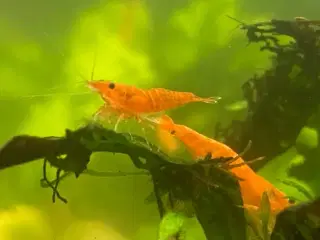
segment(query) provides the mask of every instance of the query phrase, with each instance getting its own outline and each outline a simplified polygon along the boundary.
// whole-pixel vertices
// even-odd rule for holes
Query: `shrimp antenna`
[[[247,26],[247,24],[235,18],[228,15],[225,16],[229,18],[230,18],[230,19],[239,23],[235,28],[230,31],[230,33],[229,37],[231,37],[235,30],[236,30],[242,26],[243,27]],[[231,40],[230,41],[231,43]]]
[[[230,19],[239,23],[236,28],[232,30],[232,32],[238,28],[242,26],[243,28],[247,28],[248,27],[248,23],[247,25],[246,23],[235,18],[228,15],[225,16],[229,18],[230,18]]]
[[[97,53],[96,49],[95,47],[93,59],[93,64],[91,74],[91,81],[93,81],[94,73],[96,65]]]
[[[235,18],[230,16],[231,15],[227,15],[225,16],[237,22],[242,25],[247,25],[245,23]]]

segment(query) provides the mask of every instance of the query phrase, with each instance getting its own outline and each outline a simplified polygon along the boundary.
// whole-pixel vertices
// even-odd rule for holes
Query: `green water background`
[[[24,133],[43,136],[63,134],[66,127],[74,129],[83,124],[102,103],[98,96],[89,92],[84,85],[84,79],[90,79],[95,55],[96,59],[94,79],[109,79],[142,87],[162,87],[182,91],[191,91],[202,96],[222,96],[222,101],[217,105],[192,104],[170,112],[175,121],[189,126],[210,137],[214,135],[214,128],[217,121],[227,125],[234,119],[240,119],[245,116],[245,109],[232,111],[227,107],[242,100],[241,85],[255,73],[259,73],[270,66],[269,54],[259,52],[259,45],[246,46],[247,40],[243,32],[235,29],[237,23],[227,18],[227,14],[249,23],[272,18],[291,19],[296,16],[303,16],[312,19],[317,19],[320,1],[273,1],[225,0],[217,1],[192,0],[158,1],[154,0],[100,1],[25,1],[0,1],[0,113],[0,144],[15,135]],[[144,200],[153,188],[148,176],[139,176],[116,178],[101,178],[82,176],[78,179],[70,178],[61,184],[60,191],[70,201],[66,206],[62,203],[51,204],[51,191],[40,188],[41,162],[36,162],[6,170],[0,172],[0,239],[8,240],[31,239],[56,240],[91,239],[156,239],[158,215],[155,205],[145,205]],[[297,145],[268,164],[260,173],[288,194],[304,198],[297,191],[280,183],[277,178],[295,177],[312,191],[314,195],[319,195],[317,171],[319,151],[318,142],[319,116],[315,115],[310,121],[311,126],[304,129],[298,140]],[[101,171],[129,171],[134,169],[128,157],[99,154],[94,157],[89,167]],[[204,239],[198,227],[190,222],[188,239]],[[122,125],[120,130],[127,131],[128,125]],[[293,171],[286,172],[294,165]],[[133,15],[127,13],[128,8]]]

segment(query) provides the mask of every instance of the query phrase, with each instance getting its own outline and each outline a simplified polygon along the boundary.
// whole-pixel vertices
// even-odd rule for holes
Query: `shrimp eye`
[[[115,88],[115,84],[114,83],[110,83],[108,87],[111,89],[114,89]]]
[[[174,130],[173,130],[169,133],[173,135],[177,132]]]

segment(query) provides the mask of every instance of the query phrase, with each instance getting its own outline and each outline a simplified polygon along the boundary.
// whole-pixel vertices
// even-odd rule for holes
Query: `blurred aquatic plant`
[[[245,210],[245,214],[248,225],[248,239],[271,240],[283,240],[288,239],[295,240],[299,240],[303,239],[308,240],[319,239],[320,235],[320,205],[319,199],[311,200],[307,202],[289,207],[276,214],[271,212],[269,198],[267,192],[265,192],[261,200],[260,208],[248,207]]]
[[[38,209],[34,207],[23,205],[16,205],[15,207],[11,207],[8,209],[1,209],[0,214],[0,239],[6,240],[27,239],[47,239],[53,240],[52,234],[53,232],[50,225],[47,223],[46,215]]]
[[[319,81],[320,73],[318,66],[320,62],[320,21],[314,21],[302,18],[297,18],[292,21],[274,19],[270,21],[259,22],[255,24],[246,24],[240,21],[240,27],[246,32],[249,43],[262,43],[260,50],[272,53],[271,62],[273,66],[260,75],[255,75],[243,85],[243,91],[247,107],[247,118],[243,121],[233,121],[231,125],[225,129],[221,129],[218,124],[216,128],[216,134],[218,138],[224,138],[226,143],[237,150],[242,149],[244,145],[249,139],[253,141],[253,147],[244,155],[247,160],[266,155],[265,162],[260,161],[252,167],[259,169],[268,161],[292,148],[296,142],[303,142],[313,148],[317,146],[317,136],[313,137],[308,131],[308,139],[306,139],[306,132],[304,128],[307,121],[316,111],[320,102],[318,93],[320,89]],[[304,203],[292,208],[286,209],[278,215],[275,229],[271,235],[271,239],[318,239],[319,227],[310,226]],[[302,188],[300,184],[287,181],[282,181],[287,185],[294,187],[308,199],[313,199],[312,194]],[[319,208],[319,201],[312,201],[313,210],[317,212],[315,208]],[[270,172],[272,177],[276,172]],[[260,235],[259,239],[266,239]]]
[[[296,145],[298,145],[301,149],[302,147],[302,151],[306,149],[313,149],[317,148],[318,144],[318,134],[317,130],[309,127],[303,127],[300,132],[296,140]]]
[[[230,126],[225,129],[217,128],[216,137],[225,139],[225,143],[237,151],[242,149],[249,139],[253,141],[253,147],[245,154],[245,159],[253,159],[262,156],[266,156],[265,160],[253,164],[253,168],[258,169],[262,167],[267,161],[283,153],[295,144],[297,138],[301,130],[305,125],[307,121],[316,111],[320,102],[319,94],[320,86],[319,80],[320,76],[319,64],[320,62],[320,50],[319,46],[320,40],[320,21],[297,18],[293,20],[281,20],[273,19],[269,21],[258,22],[253,24],[247,24],[237,20],[240,24],[240,28],[244,30],[250,43],[257,43],[262,44],[259,51],[266,51],[272,54],[271,58],[272,66],[259,76],[255,75],[242,86],[243,94],[248,106],[246,119],[242,121],[234,121]]]
[[[314,197],[312,193],[300,184],[294,181],[287,179],[286,180],[282,180],[283,183],[289,186],[290,186],[294,187],[297,191],[301,193],[305,196],[307,200],[311,200],[315,198]]]
[[[165,41],[165,44],[160,43],[158,54],[161,56],[161,59],[165,59],[162,64],[169,72],[180,73],[194,67],[202,57],[202,51],[207,51],[224,47],[228,44],[227,38],[232,27],[232,25],[225,21],[224,15],[228,12],[233,14],[236,10],[236,5],[234,0],[225,0],[217,2],[213,1],[207,1],[198,0],[194,1],[185,1],[185,8],[178,9],[167,19],[169,27],[165,34],[166,40],[168,40],[168,35],[170,36],[169,41]],[[163,39],[163,36],[158,36],[160,41]]]
[[[298,240],[303,239],[307,240],[320,239],[320,198],[313,200],[299,205],[290,207],[286,209],[277,215],[276,223],[273,231],[271,236],[271,240],[280,240],[287,239]]]
[[[248,225],[249,230],[249,236],[253,239],[269,240],[274,224],[274,220],[275,216],[272,214],[271,210],[269,197],[267,192],[264,192],[262,197],[261,199],[260,208],[248,206],[245,210],[245,214]]]
[[[160,223],[159,229],[158,240],[169,240],[174,238],[177,239],[182,240],[184,239],[183,234],[184,230],[183,229],[183,224],[186,217],[182,214],[173,212],[169,212],[165,214]]]
[[[69,226],[68,227],[62,239],[69,239],[84,240],[101,239],[122,240],[127,240],[127,238],[109,226],[105,223],[101,221],[94,221],[90,220],[92,221],[76,221]],[[78,230],[81,229],[81,231]]]
[[[71,73],[69,69],[81,69],[85,71],[88,78],[91,74],[94,55],[96,56],[96,64],[94,74],[94,79],[112,79],[116,81],[133,84],[140,84],[146,86],[150,86],[153,82],[154,78],[154,74],[150,66],[150,60],[146,54],[139,49],[141,43],[147,46],[147,38],[149,30],[149,16],[144,2],[139,0],[132,0],[128,1],[109,1],[102,5],[98,11],[86,12],[82,13],[74,24],[73,31],[70,37],[70,45],[69,60],[66,65],[66,70],[70,75],[70,84],[67,88],[72,89],[76,86],[75,82],[79,74],[76,72]],[[137,42],[135,36],[139,36]]]
[[[2,18],[0,18],[0,24],[2,32],[3,38],[1,43],[0,52],[1,56],[0,75],[1,80],[0,81],[1,85],[0,94],[1,100],[8,99],[19,96],[32,93],[33,86],[31,82],[25,80],[27,76],[34,77],[36,76],[29,73],[30,69],[37,69],[42,59],[43,55],[43,50],[36,42],[24,35],[16,28]],[[14,64],[19,65],[20,71],[18,72],[11,66]],[[46,66],[42,67],[46,69]]]

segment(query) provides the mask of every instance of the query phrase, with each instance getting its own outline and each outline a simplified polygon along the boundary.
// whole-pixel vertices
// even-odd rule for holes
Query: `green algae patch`
[[[317,147],[318,145],[318,134],[316,129],[308,127],[304,127],[300,132],[300,133],[296,141],[296,144],[305,148],[309,149],[313,149]]]

